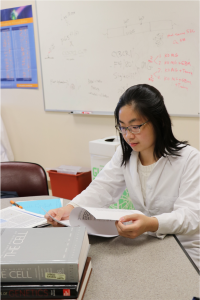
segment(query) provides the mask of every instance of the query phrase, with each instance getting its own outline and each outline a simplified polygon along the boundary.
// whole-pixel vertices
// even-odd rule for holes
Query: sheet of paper
[[[118,233],[115,225],[115,221],[120,219],[123,216],[136,213],[139,214],[143,214],[142,212],[135,210],[112,209],[106,208],[101,208],[81,207],[75,207],[70,214],[69,220],[65,220],[59,221],[51,216],[54,220],[63,225],[68,226],[85,226],[87,230],[88,234],[106,237],[113,237],[118,235]]]
[[[1,228],[30,228],[38,226],[47,223],[47,221],[43,216],[43,215],[31,213],[23,209],[18,208],[16,207],[10,206],[10,207],[0,210],[0,220]]]
[[[106,237],[111,237],[118,236],[118,232],[115,225],[115,221],[111,220],[98,220],[93,216],[86,210],[85,209],[80,207],[75,207],[70,214],[69,221],[71,226],[85,226],[87,230],[88,234]]]
[[[126,215],[137,214],[143,214],[143,213],[137,210],[116,209],[103,208],[85,207],[81,207],[86,210],[91,214],[97,219],[108,220],[114,220],[114,221],[118,220],[122,217]]]
[[[80,208],[76,208],[76,214],[73,216],[72,212],[70,215],[70,220],[65,220],[59,221],[48,213],[47,214],[54,220],[60,224],[64,226],[82,226],[86,227],[88,234],[97,236],[110,237],[114,237],[118,235],[118,234],[117,230],[113,221],[100,220],[96,220],[92,215],[93,220],[89,220],[89,222],[85,220],[78,220],[76,215],[80,213],[77,210]],[[112,222],[112,224],[110,223],[106,223],[108,222]],[[72,210],[75,211],[75,209]],[[99,229],[100,227],[100,231]]]
[[[42,208],[43,208],[47,211],[51,210],[49,209],[59,208],[63,206],[63,199],[58,198],[54,198],[52,199],[42,200],[38,200],[20,201],[15,202],[20,205],[27,211],[39,214],[44,215],[44,212]]]

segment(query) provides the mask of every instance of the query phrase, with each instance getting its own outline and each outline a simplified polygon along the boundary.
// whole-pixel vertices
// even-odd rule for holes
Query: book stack
[[[90,247],[87,233],[85,227],[61,227],[55,228],[51,227],[46,229],[38,228],[25,228],[17,229],[11,228],[1,229],[1,299],[55,299],[71,299],[82,300],[92,270],[91,259],[88,255],[89,247]]]

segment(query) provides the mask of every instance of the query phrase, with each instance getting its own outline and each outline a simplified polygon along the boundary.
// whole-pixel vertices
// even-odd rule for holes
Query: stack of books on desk
[[[32,228],[12,229],[8,228],[1,230],[1,299],[75,299],[82,300],[92,270],[91,259],[88,255],[89,247],[90,247],[87,233],[85,227],[66,227],[52,228],[45,229],[39,228],[36,229]]]

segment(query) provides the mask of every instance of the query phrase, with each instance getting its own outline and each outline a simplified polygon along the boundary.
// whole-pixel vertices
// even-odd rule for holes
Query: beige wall
[[[114,117],[108,116],[94,116],[70,115],[66,113],[54,112],[44,112],[44,106],[40,67],[39,51],[38,46],[37,26],[36,22],[34,24],[38,73],[39,85],[39,90],[27,90],[17,89],[9,90],[10,89],[1,90],[1,115],[3,120],[9,137],[15,160],[35,162],[41,164],[44,168],[57,166],[64,164],[86,166],[90,166],[89,141],[106,137],[111,135],[115,135],[114,121]],[[181,140],[188,140],[190,144],[200,150],[200,142],[199,138],[200,126],[199,118],[194,118],[172,117],[173,126],[173,130],[176,137]],[[7,1],[1,3],[1,8],[8,8],[10,2],[10,7],[20,5],[20,1],[11,2]]]
[[[90,166],[89,141],[115,134],[114,123],[114,117],[68,115],[65,113],[50,113],[44,111],[42,95],[35,93],[35,97],[31,98],[27,93],[27,99],[22,100],[17,90],[15,96],[7,91],[2,91],[2,116],[10,141],[13,152],[16,160],[23,161],[29,161],[39,163],[45,168],[58,166],[62,164]],[[172,117],[174,135],[180,140],[188,140],[191,145],[199,149],[199,120],[196,118],[184,118]]]
[[[200,119],[198,118],[189,118],[175,117],[171,117],[173,126],[173,132],[176,138],[180,140],[187,140],[191,146],[192,146],[200,150]]]

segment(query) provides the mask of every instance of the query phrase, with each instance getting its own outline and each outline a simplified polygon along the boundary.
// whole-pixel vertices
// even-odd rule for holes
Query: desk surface
[[[84,300],[100,300],[104,299],[111,300],[176,300],[192,300],[194,296],[200,297],[199,284],[199,276],[191,263],[176,241],[173,236],[166,236],[164,240],[160,240],[156,238],[146,235],[142,235],[134,239],[128,239],[123,237],[109,238],[89,236],[91,247],[89,253],[92,259],[93,270],[85,293]],[[14,200],[46,199],[55,198],[50,196],[42,196],[40,197],[28,197],[13,199]],[[1,199],[1,208],[8,207],[10,199]],[[50,226],[43,229],[50,230]],[[64,204],[69,203],[65,199]]]

